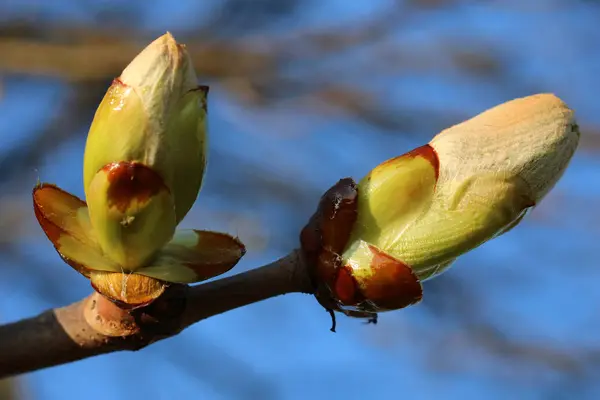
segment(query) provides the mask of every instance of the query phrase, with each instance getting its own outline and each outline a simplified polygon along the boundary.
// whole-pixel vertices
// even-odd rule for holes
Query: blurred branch
[[[30,139],[23,141],[0,154],[0,184],[5,184],[12,180],[17,180],[27,173],[33,172],[36,166],[40,165],[43,159],[69,140],[75,138],[93,117],[94,109],[101,100],[103,92],[106,88],[104,83],[84,84],[73,85],[65,101],[61,106],[61,110]]]
[[[31,74],[64,79],[71,82],[105,80],[109,77],[118,76],[123,67],[139,52],[140,45],[134,41],[114,37],[110,40],[100,42],[56,43],[14,38],[0,38],[0,51],[7,56],[0,58],[0,71],[18,74]],[[190,43],[188,48],[195,61],[195,68],[199,74],[211,77],[219,77],[225,75],[242,75],[253,74],[258,71],[269,72],[272,61],[269,55],[227,43],[206,44]]]
[[[15,388],[14,381],[10,379],[0,379],[0,398],[4,400],[9,400],[18,398]]]
[[[253,367],[252,363],[242,359],[234,354],[220,342],[216,343],[208,335],[204,336],[199,332],[195,332],[195,339],[193,343],[183,340],[175,341],[169,348],[162,347],[158,353],[160,365],[170,364],[191,380],[200,380],[222,395],[226,398],[244,400],[253,400],[257,399],[266,400],[272,400],[281,399],[280,382]],[[235,377],[235,384],[232,386],[232,377]]]
[[[139,350],[154,342],[176,335],[187,327],[204,319],[253,303],[287,293],[308,293],[312,292],[304,261],[297,250],[268,265],[233,276],[192,287],[181,285],[173,285],[160,298],[150,305],[133,311],[125,311],[97,293],[93,294],[78,302],[62,308],[47,311],[35,317],[0,326],[0,378],[15,375],[111,352],[126,350]]]
[[[600,151],[600,127],[591,125],[586,126],[582,126],[582,130],[585,134],[581,136],[581,146],[582,150],[591,153],[596,153]]]
[[[365,70],[384,65],[393,69],[415,67],[422,71],[422,63],[433,65],[432,60],[414,61],[424,57],[415,53],[416,49],[401,51],[396,44],[386,42],[386,38],[410,18],[409,9],[395,5],[361,21],[338,24],[332,27],[300,29],[281,35],[241,32],[231,37],[221,37],[220,32],[231,25],[231,13],[219,16],[205,26],[181,35],[193,60],[195,69],[203,81],[219,83],[227,92],[243,102],[245,106],[265,106],[284,99],[299,99],[314,110],[314,104],[325,104],[328,110],[335,109],[381,129],[397,131],[413,130],[422,123],[421,115],[406,113],[399,116],[374,95],[373,89],[356,79],[356,75],[364,75]],[[15,26],[0,26],[0,73],[48,77],[79,85],[79,91],[101,95],[103,90],[96,92],[98,84],[107,85],[138,52],[146,41],[141,32],[124,28],[110,29],[72,25],[55,26],[31,23],[22,23]],[[327,66],[328,61],[358,49],[364,49],[370,46],[389,49],[388,53],[397,54],[402,53],[400,66],[391,64],[380,57],[366,57],[370,61],[365,65],[358,63],[346,64],[341,74],[339,66]],[[290,0],[288,7],[280,11],[284,14],[295,8]],[[88,111],[88,107],[81,105],[76,109]],[[237,7],[236,13],[243,13],[244,9]],[[282,7],[275,4],[275,11]],[[75,114],[71,109],[68,115]]]

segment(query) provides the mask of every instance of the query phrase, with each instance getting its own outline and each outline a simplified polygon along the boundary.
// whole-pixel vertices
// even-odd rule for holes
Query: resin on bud
[[[342,180],[323,196],[316,213],[301,234],[301,243],[310,265],[318,300],[328,309],[341,311],[351,316],[373,317],[376,312],[402,308],[420,301],[422,295],[421,282],[446,270],[457,257],[510,230],[520,222],[527,211],[539,203],[558,181],[567,167],[578,145],[579,131],[572,111],[553,94],[540,94],[510,101],[486,111],[471,119],[441,132],[426,145],[380,164],[356,185],[351,179]]]
[[[193,205],[201,187],[206,164],[206,119],[208,86],[197,86],[197,80],[190,57],[184,46],[177,43],[171,34],[167,33],[148,45],[125,69],[109,88],[96,113],[88,134],[84,156],[84,187],[87,203],[52,185],[44,184],[36,186],[33,193],[34,207],[38,221],[64,260],[91,280],[97,291],[118,302],[136,306],[146,304],[161,294],[167,282],[193,283],[224,273],[235,265],[245,252],[243,244],[231,236],[215,232],[193,230],[176,232],[176,227]]]

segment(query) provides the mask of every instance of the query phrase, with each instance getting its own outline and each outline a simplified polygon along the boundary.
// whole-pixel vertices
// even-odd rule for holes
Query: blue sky
[[[111,354],[28,374],[21,380],[26,398],[43,399],[209,398],[213,399],[262,398],[292,399],[321,398],[502,399],[512,397],[523,399],[545,398],[564,378],[560,371],[521,364],[520,357],[494,357],[476,342],[467,340],[472,327],[439,315],[424,305],[382,315],[378,326],[365,326],[359,321],[339,317],[337,335],[329,332],[329,317],[309,295],[288,295],[213,317],[172,338],[138,352]],[[451,112],[467,118],[493,105],[537,91],[553,91],[576,110],[581,126],[600,126],[597,104],[600,33],[597,24],[600,10],[590,2],[537,0],[525,6],[516,1],[492,2],[488,5],[457,5],[433,12],[414,14],[390,40],[401,50],[417,46],[446,68],[362,77],[384,98],[389,109],[425,109],[433,113]],[[557,187],[519,228],[463,257],[447,274],[475,297],[478,309],[497,331],[515,340],[574,352],[600,348],[598,337],[599,278],[596,251],[600,234],[600,215],[596,209],[600,199],[599,179],[600,160],[589,152],[579,151]],[[361,177],[379,162],[409,150],[434,135],[378,134],[372,126],[343,117],[294,117],[294,107],[256,112],[244,109],[216,85],[210,92],[210,149],[215,153],[240,157],[284,178],[290,174],[301,183],[325,190],[343,176]],[[47,283],[11,258],[0,256],[0,321],[16,320],[77,300],[90,292],[87,282],[61,262],[29,212],[20,246],[51,274],[61,274],[61,287],[46,288]],[[8,149],[49,121],[67,90],[59,81],[1,75],[0,146]],[[48,156],[19,191],[0,198],[28,201],[28,191],[37,176],[82,196],[82,154],[86,131]],[[121,2],[40,2],[0,1],[0,21],[32,16],[46,20],[93,23],[92,9],[120,7]],[[133,1],[131,6],[139,10],[139,26],[153,33],[186,31],[208,14],[207,8],[190,1],[156,1],[149,7]],[[288,27],[331,26],[343,20],[360,20],[392,2],[331,0],[304,11]],[[243,229],[216,216],[236,210],[218,194],[218,171],[209,167],[206,185],[194,209],[182,225],[226,230]],[[500,58],[503,73],[495,78],[466,76],[454,69],[442,50],[450,43],[464,50],[485,48]],[[242,207],[242,212],[259,223],[262,236],[273,237],[290,222],[288,208],[270,202]],[[283,255],[285,250],[271,246],[249,251],[237,271],[259,266]],[[439,306],[470,310],[472,305],[460,303],[463,293],[446,293]],[[600,396],[600,385],[589,380],[579,398]],[[267,133],[275,125],[302,134],[276,135]],[[349,54],[339,68],[359,57]]]

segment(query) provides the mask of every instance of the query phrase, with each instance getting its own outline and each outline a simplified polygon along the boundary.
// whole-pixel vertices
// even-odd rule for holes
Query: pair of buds
[[[377,312],[402,308],[420,301],[422,294],[421,282],[445,271],[459,256],[514,227],[549,192],[565,170],[577,146],[580,135],[571,110],[556,96],[545,94],[514,100],[489,110],[472,119],[441,132],[428,144],[380,164],[357,184],[350,178],[341,180],[323,196],[317,210],[300,236],[318,301],[328,310],[337,310],[351,316],[373,318]],[[167,33],[145,48],[111,85],[96,113],[88,135],[84,157],[85,202],[55,186],[41,183],[32,191],[37,220],[65,262],[88,278],[99,293],[126,308],[142,307],[157,299],[170,283],[195,283],[229,271],[246,252],[240,240],[224,233],[176,229],[197,198],[206,166],[206,139],[207,87],[198,86],[188,52]]]

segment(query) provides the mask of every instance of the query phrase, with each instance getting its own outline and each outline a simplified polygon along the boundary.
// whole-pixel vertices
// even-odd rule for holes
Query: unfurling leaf
[[[147,266],[137,271],[140,274],[171,282],[184,283],[190,283],[199,282],[222,274],[232,269],[246,252],[244,245],[236,238],[224,233],[194,230],[181,230],[176,233],[174,239],[161,249],[154,260]]]
[[[120,267],[109,259],[105,257],[97,241],[90,222],[86,203],[75,196],[53,185],[47,184],[42,184],[35,187],[33,191],[33,206],[37,220],[51,242],[64,261],[88,278],[92,270],[107,271],[120,271]]]

